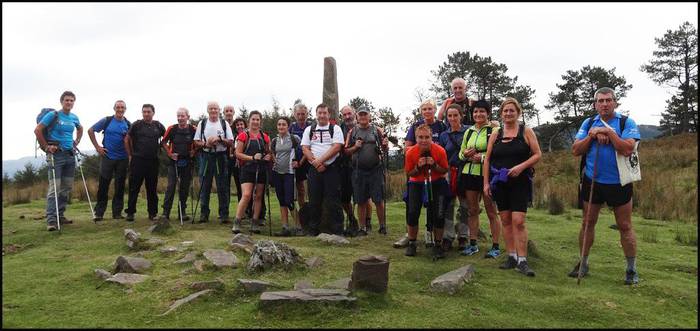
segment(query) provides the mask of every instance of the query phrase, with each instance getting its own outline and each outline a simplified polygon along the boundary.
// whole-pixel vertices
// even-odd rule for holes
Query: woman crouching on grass
[[[429,125],[421,124],[415,131],[416,140],[417,144],[407,149],[405,157],[405,172],[409,177],[407,223],[409,243],[405,252],[405,256],[416,256],[416,241],[418,233],[418,222],[424,201],[428,201],[427,210],[427,223],[432,225],[435,242],[441,242],[443,233],[444,219],[439,213],[439,206],[445,198],[445,194],[448,187],[444,176],[448,169],[447,155],[444,149],[439,145],[432,142],[432,131]],[[445,258],[445,254],[442,245],[433,245],[433,259]]]
[[[500,112],[503,127],[489,137],[486,155],[484,162],[483,181],[484,196],[492,196],[496,202],[503,227],[508,257],[500,269],[511,269],[517,267],[518,271],[528,276],[535,276],[534,271],[529,267],[526,259],[528,235],[525,223],[527,207],[532,198],[532,167],[541,159],[541,152],[534,130],[517,122],[522,112],[522,108],[516,99],[508,97],[501,103]]]
[[[280,236],[291,236],[300,234],[301,228],[296,210],[294,208],[294,170],[297,166],[297,158],[295,155],[296,146],[300,145],[300,139],[296,136],[289,133],[290,119],[283,117],[277,120],[278,136],[272,140],[270,150],[273,156],[272,181],[280,207],[282,230],[275,235]],[[288,215],[290,210],[292,215],[296,228],[289,229],[288,224]]]

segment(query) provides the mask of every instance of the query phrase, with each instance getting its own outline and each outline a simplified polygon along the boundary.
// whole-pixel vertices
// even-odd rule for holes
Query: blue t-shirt
[[[463,125],[456,131],[451,131],[451,128],[441,133],[439,137],[439,143],[445,150],[447,154],[448,160],[449,165],[455,167],[459,166],[461,162],[459,158],[459,153],[464,135],[467,129],[467,125]]]
[[[124,143],[124,138],[128,132],[128,128],[126,119],[118,120],[115,116],[105,129],[106,118],[103,118],[92,126],[93,131],[98,132],[103,132],[104,136],[103,147],[107,149],[106,155],[109,160],[123,160],[128,158]]]
[[[432,132],[432,141],[439,144],[439,137],[441,133],[449,129],[447,125],[443,121],[438,121],[436,117],[434,123],[430,125]],[[410,127],[405,138],[405,141],[410,141],[415,144],[416,140],[414,131],[414,127],[417,127],[425,123],[425,120],[421,118],[420,120]]]
[[[65,114],[62,110],[58,110],[58,119],[52,128],[48,131],[48,137],[45,137],[46,140],[55,141],[59,143],[59,147],[63,150],[69,151],[73,149],[73,129],[82,127],[78,118],[74,113]],[[48,127],[54,119],[54,112],[49,112],[41,119],[40,123]]]
[[[603,184],[620,184],[619,173],[617,166],[616,155],[612,142],[601,146],[598,155],[598,168],[595,182]],[[620,123],[621,115],[615,111],[613,118],[606,123],[613,128],[620,138],[624,140],[629,139],[641,140],[641,137],[637,125],[631,118],[627,118],[624,132],[620,133]],[[593,173],[595,154],[599,144],[594,139],[586,156],[586,160],[585,175],[589,178],[593,178]],[[583,122],[581,127],[576,135],[576,139],[584,139],[589,133],[583,129],[588,126],[589,118]],[[599,115],[596,115],[590,128],[599,127],[605,127],[601,120]]]

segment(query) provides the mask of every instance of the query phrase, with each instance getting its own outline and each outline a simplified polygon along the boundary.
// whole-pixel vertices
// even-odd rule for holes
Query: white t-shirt
[[[344,139],[342,130],[338,125],[334,125],[334,136],[330,137],[329,125],[323,126],[318,125],[315,130],[311,139],[309,137],[311,126],[307,126],[304,131],[301,143],[302,146],[310,146],[311,151],[315,158],[321,157],[324,154],[331,148],[333,144],[344,144]],[[338,153],[324,162],[325,165],[330,165],[337,158]]]
[[[204,138],[200,135],[202,123],[205,121],[201,120],[197,127],[197,130],[195,134],[194,140],[201,140],[206,141],[210,137],[216,137],[220,136],[226,140],[233,140],[234,138],[229,124],[224,121],[226,130],[226,134],[224,138],[224,133],[222,130],[221,120],[215,122],[211,122],[208,118],[206,119],[207,123],[204,132]],[[227,150],[227,146],[221,143],[217,143],[215,150],[217,152],[222,152]],[[205,147],[204,148],[205,151],[210,152],[209,148]]]

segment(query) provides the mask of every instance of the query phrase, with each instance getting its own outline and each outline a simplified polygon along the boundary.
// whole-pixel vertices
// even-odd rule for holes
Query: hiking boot
[[[386,236],[387,234],[386,226],[382,225],[380,225],[380,227],[378,231],[378,233]]]
[[[93,219],[93,220],[96,224],[98,222],[103,221],[103,216],[99,215],[96,215]]]
[[[286,228],[281,228],[283,229],[279,232],[274,234],[275,236],[288,237],[292,235],[292,232]]]
[[[134,220],[134,214],[132,213],[127,213],[126,220],[128,222],[134,222],[135,218]]]
[[[47,231],[56,231],[58,229],[57,224],[56,222],[49,222],[47,225]]]
[[[534,277],[536,275],[535,274],[534,270],[531,269],[528,264],[527,261],[521,261],[517,266],[518,272],[522,273],[530,277]]]
[[[73,221],[69,219],[64,216],[60,216],[60,221],[62,225],[65,224],[73,224]]]
[[[241,224],[240,220],[236,219],[233,223],[232,229],[231,229],[234,234],[237,234],[241,232],[240,228]]]
[[[639,280],[638,274],[636,270],[627,270],[626,273],[625,284],[628,285],[638,284]]]
[[[150,221],[155,222],[157,222],[159,219],[158,215],[149,215],[149,217],[148,217]]]
[[[440,259],[445,258],[445,256],[446,256],[444,251],[440,245],[434,245],[432,249],[433,256],[432,258],[434,261]]]
[[[574,278],[578,278],[578,275],[580,266],[580,262],[576,264],[572,271],[568,273],[568,276]],[[582,277],[584,277],[588,274],[589,268],[587,264],[585,264],[582,270]]]
[[[473,255],[479,252],[478,246],[474,245],[469,245],[463,250],[462,250],[460,254],[462,255],[469,256]]]
[[[257,220],[252,220],[251,223],[250,229],[251,233],[258,234],[262,233],[258,226],[259,221]]]
[[[458,249],[459,251],[463,251],[466,247],[467,238],[458,238]]]
[[[498,257],[501,253],[500,249],[491,248],[485,255],[484,258],[490,258],[494,259]]]
[[[407,242],[406,247],[405,256],[415,256],[416,254],[417,246],[414,241],[414,243]],[[408,241],[408,239],[406,236],[406,240]]]
[[[113,220],[117,220],[124,219],[124,217],[120,214],[113,214],[112,218]]]
[[[450,251],[452,247],[452,241],[448,239],[443,239],[442,242],[442,250],[446,252]]]
[[[409,243],[408,235],[406,233],[406,235],[402,237],[395,242],[393,243],[393,247],[396,248],[400,248],[407,247]]]
[[[513,257],[509,255],[507,258],[507,260],[500,266],[498,267],[501,269],[512,269],[516,267],[517,265],[517,260]]]
[[[368,234],[368,232],[363,229],[360,229],[357,233],[357,235],[358,237],[363,236],[367,236]]]
[[[425,247],[428,248],[436,246],[433,240],[432,232],[426,232],[425,235]]]

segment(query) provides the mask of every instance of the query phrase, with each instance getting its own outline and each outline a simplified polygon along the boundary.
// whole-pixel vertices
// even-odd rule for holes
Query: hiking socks
[[[477,246],[477,240],[473,239],[470,239],[470,245],[473,246]]]
[[[517,263],[519,264],[524,261],[527,261],[525,256],[518,256],[517,259]]]
[[[508,255],[514,259],[517,260],[517,253],[515,252],[509,252],[509,254]]]
[[[632,270],[636,271],[636,257],[632,256],[634,257],[626,257],[627,265],[627,270]]]

